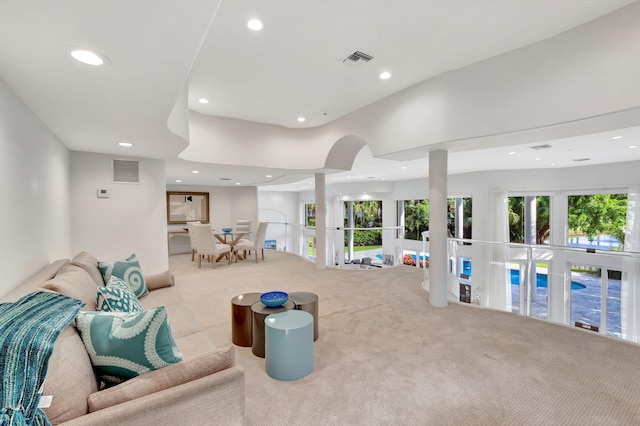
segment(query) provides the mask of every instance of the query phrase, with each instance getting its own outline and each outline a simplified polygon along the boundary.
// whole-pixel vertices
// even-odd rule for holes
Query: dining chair
[[[190,240],[191,247],[192,253],[192,260],[193,262],[195,258],[196,246],[196,237],[192,225],[198,225],[202,223],[199,221],[190,221],[186,223],[186,225]]]
[[[246,251],[249,250],[249,251],[254,250],[255,252],[255,260],[258,264],[258,250],[261,250],[262,256],[262,260],[264,260],[264,244],[268,222],[260,222],[257,229],[255,238],[254,240],[240,241],[235,245],[236,255],[237,259],[237,253],[241,250],[243,251],[246,259]]]
[[[206,224],[202,224],[198,225],[191,225],[193,226],[196,238],[196,250],[198,254],[198,267],[201,267],[202,256],[207,256],[211,257],[212,268],[216,267],[217,258],[222,255],[225,255],[228,259],[228,263],[231,264],[231,255],[232,257],[231,247],[227,244],[216,244],[211,227]]]
[[[251,231],[252,224],[252,220],[244,219],[239,219],[237,220],[236,221],[235,232],[238,233],[250,233]],[[251,240],[248,238],[242,237],[244,238],[240,238],[239,242],[246,242]]]

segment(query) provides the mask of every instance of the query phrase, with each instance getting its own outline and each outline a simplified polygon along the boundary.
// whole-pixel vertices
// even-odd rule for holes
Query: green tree
[[[609,234],[613,236],[624,245],[626,219],[627,201],[627,194],[595,194],[593,195],[578,195],[569,197],[569,226],[570,232],[584,234],[592,241],[598,234]]]
[[[353,201],[354,228],[363,228],[382,227],[382,202],[378,200],[370,201]],[[358,231],[354,231],[354,245],[359,246],[382,245],[382,230]],[[345,214],[344,226],[348,228],[348,215]],[[345,244],[348,244],[348,232],[345,232]],[[347,206],[347,202],[345,202],[345,211],[348,211]]]
[[[382,202],[378,200],[378,201],[353,201],[354,227],[356,228],[361,228],[382,227]],[[344,227],[348,227],[348,218],[345,213]],[[345,211],[347,211],[347,204],[345,201]]]
[[[405,224],[405,239],[421,240],[422,236],[421,235],[422,232],[428,230],[429,222],[429,202],[428,198],[423,200],[404,200]]]
[[[508,197],[508,217],[510,242],[524,243],[525,239],[524,230],[524,197]],[[547,196],[536,196],[536,244],[544,244],[544,241],[549,238],[550,226],[549,222],[550,218],[550,206],[549,208],[550,198]]]
[[[305,225],[308,227],[315,227],[315,204],[306,204],[305,207],[305,221],[306,221]]]

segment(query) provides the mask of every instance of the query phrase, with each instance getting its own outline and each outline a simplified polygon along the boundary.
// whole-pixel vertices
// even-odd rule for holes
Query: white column
[[[326,269],[327,263],[326,220],[325,173],[315,173],[315,201],[316,223],[316,228],[315,232],[316,238],[316,269]]]
[[[430,258],[429,287],[429,300],[431,305],[438,307],[444,307],[448,306],[447,289],[448,261],[447,246],[447,193],[448,153],[443,150],[429,152],[429,197],[430,207],[429,230],[429,254]]]
[[[491,216],[488,222],[489,234],[489,241],[504,243],[500,245],[491,245],[485,249],[488,254],[486,274],[485,289],[483,295],[485,299],[483,306],[510,312],[512,308],[512,302],[509,265],[509,249],[508,244],[509,240],[508,219],[508,198],[506,192],[496,191],[490,193],[490,206]]]
[[[570,270],[567,265],[565,253],[561,250],[554,250],[553,255],[548,272],[548,320],[559,323],[570,324],[570,282],[568,288],[566,285],[565,274],[570,274]],[[568,196],[563,193],[552,194],[550,201],[550,238],[552,246],[566,246],[568,234]]]
[[[621,317],[622,337],[636,343],[640,342],[640,291],[637,289],[640,284],[640,261],[636,258],[628,258],[623,259],[623,264],[621,288]],[[640,224],[638,221],[640,217],[640,186],[629,187],[626,224],[626,228],[624,250],[637,252],[640,251]]]
[[[348,232],[348,256],[351,263],[354,259],[354,230],[350,229]],[[354,210],[353,201],[348,201],[348,225],[349,229],[354,227]]]
[[[524,196],[524,222],[525,230],[524,243],[531,245],[535,245],[537,242],[537,209],[536,196]],[[529,288],[525,294],[527,297],[530,296],[531,303],[536,300],[537,279],[536,267],[536,263],[532,261],[528,277]],[[530,314],[524,303],[520,307],[521,313]],[[525,289],[521,287],[520,291],[522,295]],[[529,306],[528,302],[526,305]]]

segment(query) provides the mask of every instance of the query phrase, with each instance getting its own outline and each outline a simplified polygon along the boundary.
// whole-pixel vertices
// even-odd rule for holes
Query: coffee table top
[[[252,311],[257,314],[267,315],[279,313],[288,311],[294,309],[295,303],[290,300],[286,302],[281,306],[277,307],[269,307],[263,304],[262,302],[258,301],[252,305]]]
[[[313,317],[309,312],[298,310],[292,310],[284,312],[269,315],[265,320],[265,326],[269,328],[280,330],[290,330],[302,328],[311,325],[313,322]]]
[[[260,300],[261,293],[246,293],[233,297],[231,301],[232,305],[241,306],[252,306],[256,302]]]

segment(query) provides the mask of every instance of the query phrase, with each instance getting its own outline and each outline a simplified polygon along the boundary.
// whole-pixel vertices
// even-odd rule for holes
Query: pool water
[[[536,273],[536,287],[542,287],[546,288],[548,285],[548,278],[547,274]],[[511,285],[519,285],[520,281],[520,271],[516,269],[511,269]],[[571,284],[571,290],[580,290],[586,288],[586,286],[578,282],[572,281]]]

